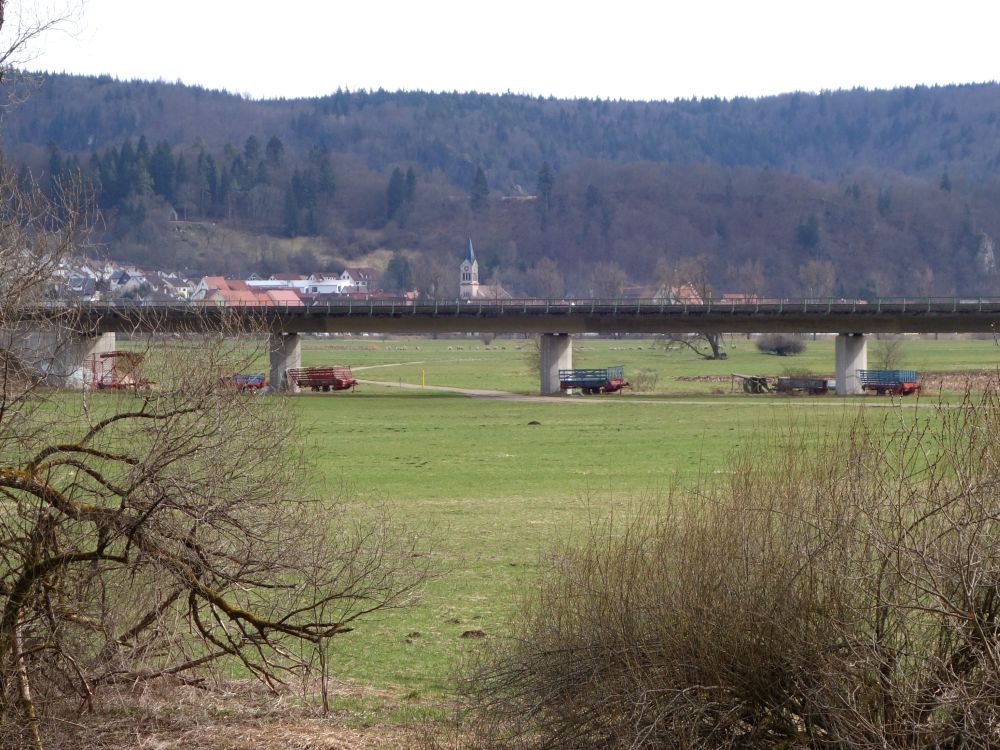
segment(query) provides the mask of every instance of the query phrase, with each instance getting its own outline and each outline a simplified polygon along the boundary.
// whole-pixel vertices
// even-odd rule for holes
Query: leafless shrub
[[[61,724],[47,719],[71,700],[79,711],[96,710],[108,689],[166,678],[197,684],[216,661],[248,674],[273,691],[291,676],[303,676],[318,655],[318,672],[325,677],[328,640],[351,630],[356,619],[378,609],[403,605],[426,573],[426,557],[416,557],[413,538],[395,534],[387,517],[361,519],[347,514],[337,498],[312,499],[301,491],[308,467],[295,447],[295,425],[282,400],[256,397],[225,386],[219,376],[247,370],[263,356],[263,343],[252,319],[224,315],[205,330],[155,340],[145,351],[153,387],[112,393],[44,389],[33,373],[46,365],[44,346],[25,356],[18,342],[29,332],[43,327],[56,345],[82,336],[72,312],[41,305],[53,269],[74,245],[79,214],[70,204],[52,205],[35,191],[25,191],[8,170],[0,169],[0,421],[0,745],[41,748],[47,737],[59,739]]]
[[[635,392],[650,392],[654,390],[658,381],[658,373],[654,370],[646,368],[636,370],[630,377],[631,386]]]
[[[871,348],[870,363],[875,369],[892,370],[901,368],[905,359],[904,342],[901,337],[888,335],[879,337],[873,344]]]
[[[863,414],[840,435],[815,439],[792,433],[780,438],[777,452],[748,451],[734,459],[728,481],[687,496],[676,494],[630,521],[595,527],[587,545],[559,549],[551,574],[527,603],[510,639],[499,642],[469,669],[464,691],[483,746],[534,748],[793,748],[984,748],[1000,746],[1000,482],[1000,405],[995,388],[981,398],[967,397],[961,408],[941,407],[932,418],[894,415],[873,422]]]
[[[766,353],[770,353],[780,356],[791,356],[803,352],[806,347],[805,342],[798,336],[788,334],[774,333],[761,335],[756,342],[756,346],[759,351]]]

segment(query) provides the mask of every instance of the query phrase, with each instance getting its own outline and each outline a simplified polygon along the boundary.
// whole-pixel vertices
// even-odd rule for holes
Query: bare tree
[[[926,263],[913,266],[910,271],[910,280],[911,288],[915,294],[922,296],[929,297],[933,295],[935,283],[935,275],[933,270],[929,264]]]
[[[871,363],[875,368],[890,370],[901,367],[905,359],[905,352],[904,339],[900,336],[889,334],[879,336],[872,346]]]
[[[547,299],[559,299],[565,294],[565,282],[556,262],[548,257],[542,257],[535,265],[532,271],[534,282],[543,297]]]
[[[221,376],[249,369],[263,356],[261,338],[247,338],[247,320],[224,320],[210,332],[156,339],[147,345],[146,362],[152,388],[116,393],[43,389],[43,349],[26,350],[21,343],[29,331],[44,327],[50,342],[67,342],[81,335],[68,313],[41,307],[54,269],[75,246],[81,212],[69,201],[53,206],[37,191],[24,191],[10,169],[1,169],[0,176],[0,745],[43,746],[49,717],[72,696],[81,710],[90,709],[101,689],[166,677],[195,681],[211,663],[229,659],[273,690],[294,671],[304,670],[329,639],[352,630],[355,619],[373,611],[404,604],[426,571],[413,554],[413,538],[393,536],[387,519],[350,517],[334,498],[311,498],[301,490],[308,469],[294,446],[295,426],[285,400],[248,396],[229,387]]]
[[[664,334],[658,341],[659,345],[666,351],[688,350],[707,360],[714,360],[727,359],[727,354],[724,350],[725,343],[723,334],[712,332],[699,332],[697,333],[676,333]]]
[[[807,298],[823,298],[831,296],[836,282],[836,269],[830,261],[818,260],[812,260],[800,266],[798,274],[803,293]]]
[[[742,294],[747,298],[759,297],[763,292],[766,282],[766,276],[763,265],[759,260],[750,259],[738,266],[730,266],[727,270],[727,278],[732,287],[731,291]]]
[[[12,79],[23,77],[22,71],[38,54],[37,44],[41,36],[56,29],[67,30],[67,26],[78,17],[82,8],[82,1],[70,0],[42,6],[20,0],[0,0],[0,81],[8,85],[8,92],[13,92]],[[18,96],[15,91],[9,97],[16,103]]]
[[[413,283],[422,298],[441,299],[458,297],[458,277],[457,262],[454,268],[450,268],[437,257],[422,253],[413,257],[410,262]]]
[[[682,257],[674,266],[664,263],[658,263],[657,270],[658,281],[662,289],[669,290],[670,301],[680,303],[705,303],[711,299],[712,291],[708,269],[708,258],[704,255]],[[711,360],[726,359],[723,335],[718,331],[665,334],[659,341],[666,351],[681,349],[690,350],[702,358]]]
[[[621,297],[627,280],[626,274],[619,264],[613,261],[605,261],[595,265],[592,271],[590,281],[593,297],[600,299],[616,299]]]

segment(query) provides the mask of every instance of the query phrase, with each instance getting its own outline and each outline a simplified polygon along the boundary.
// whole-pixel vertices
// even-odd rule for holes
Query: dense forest
[[[380,266],[385,288],[417,287],[426,293],[452,295],[457,262],[470,236],[475,242],[484,281],[500,281],[515,294],[603,296],[672,280],[698,281],[716,291],[846,296],[1000,293],[993,240],[1000,232],[1000,86],[993,84],[794,94],[758,99],[641,102],[537,98],[515,95],[366,91],[342,91],[315,99],[256,101],[235,94],[161,82],[123,82],[108,77],[40,76],[30,90],[13,90],[20,104],[3,110],[4,155],[49,190],[77,175],[91,188],[96,210],[93,252],[151,267],[228,274],[331,270],[347,263]]]

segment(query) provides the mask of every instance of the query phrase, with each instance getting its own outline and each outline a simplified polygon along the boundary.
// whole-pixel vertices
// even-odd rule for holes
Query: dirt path
[[[651,399],[623,398],[611,395],[601,396],[548,396],[521,394],[503,391],[427,385],[359,379],[358,383],[392,388],[453,393],[476,399],[539,403],[543,402],[585,404],[607,404],[614,403],[640,405],[678,405],[729,406],[742,403],[733,399],[720,399],[710,400],[681,398]],[[886,397],[848,398],[825,397],[821,398],[792,397],[779,399],[756,398],[749,395],[745,403],[759,402],[798,408],[843,407],[890,408],[902,406],[911,406],[915,408],[935,408],[940,404],[907,399],[894,399]]]
[[[506,400],[513,401],[529,401],[533,402],[544,401],[562,402],[577,400],[563,396],[537,396],[501,391],[482,389],[473,389],[443,386],[423,386],[416,384],[359,379],[357,383],[409,390],[418,390],[454,393],[480,399]]]
[[[411,362],[391,363],[375,365],[357,366],[352,367],[352,371],[358,371],[385,368],[387,368],[425,364],[425,361],[413,361]]]

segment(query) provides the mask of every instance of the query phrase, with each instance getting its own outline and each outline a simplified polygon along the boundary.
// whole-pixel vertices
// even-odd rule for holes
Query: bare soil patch
[[[995,385],[998,378],[998,372],[994,370],[980,370],[976,371],[937,372],[921,373],[920,378],[924,393],[932,393],[939,390],[960,391],[968,390],[977,392],[986,390],[991,383]]]

